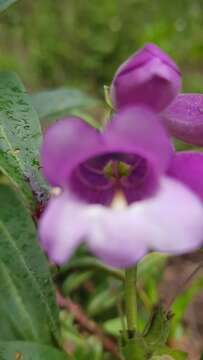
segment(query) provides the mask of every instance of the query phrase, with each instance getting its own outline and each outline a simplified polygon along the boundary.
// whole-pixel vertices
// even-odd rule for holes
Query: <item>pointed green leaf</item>
[[[0,241],[1,245],[0,258],[0,317],[1,321],[0,332],[0,340],[25,340],[36,341],[42,343],[50,343],[53,336],[57,336],[58,326],[58,310],[56,306],[52,282],[47,262],[39,246],[36,236],[36,231],[33,223],[27,211],[10,188],[1,185],[0,190],[1,207],[0,208]]]
[[[3,11],[4,10],[11,5],[17,1],[18,0],[0,0],[0,11]]]
[[[75,89],[61,88],[60,89],[44,91],[31,95],[31,100],[33,105],[38,113],[38,114],[41,119],[50,118],[55,118],[70,114],[75,110],[77,110],[94,106],[97,104],[96,100],[80,91]]]
[[[30,99],[18,77],[14,73],[8,72],[0,72],[0,170],[8,177],[15,187],[17,187],[24,201],[29,204],[33,203],[33,197],[32,190],[37,196],[40,201],[46,187],[46,186],[39,170],[39,150],[41,142],[41,129],[37,114],[30,103]]]
[[[0,341],[0,355],[1,360],[12,360],[10,359],[17,360],[57,360],[74,360],[73,358],[67,355],[67,354],[52,347],[47,346],[38,344],[37,343],[27,342],[16,341],[6,342]]]

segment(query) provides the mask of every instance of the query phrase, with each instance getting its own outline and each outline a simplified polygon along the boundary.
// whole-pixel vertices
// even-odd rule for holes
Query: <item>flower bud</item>
[[[179,92],[181,85],[181,75],[177,66],[169,56],[163,52],[154,44],[147,44],[140,50],[134,54],[125,62],[119,67],[113,79],[110,90],[110,96],[111,94],[113,104],[116,110],[129,105],[144,104],[159,112],[169,105]]]

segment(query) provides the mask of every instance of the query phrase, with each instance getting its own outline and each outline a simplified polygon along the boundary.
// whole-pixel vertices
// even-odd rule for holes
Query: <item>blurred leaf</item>
[[[175,315],[172,321],[172,334],[175,335],[177,327],[179,327],[179,326],[188,307],[192,301],[195,295],[200,292],[203,288],[203,278],[202,276],[194,279],[189,287],[178,296],[172,306],[172,311]]]
[[[4,10],[11,5],[17,1],[18,0],[0,0],[0,12]]]
[[[93,336],[91,336],[85,339],[84,338],[84,342],[83,346],[78,347],[75,352],[74,354],[75,360],[104,360],[104,355],[102,345],[100,341],[95,337]]]
[[[105,266],[102,262],[95,258],[91,256],[83,256],[81,257],[74,257],[59,270],[59,273],[62,277],[62,275],[66,274],[67,271],[76,269],[79,270],[94,270],[100,272],[104,272],[108,275],[116,278],[123,282],[124,280],[124,275],[123,271],[117,269],[109,266]]]
[[[167,348],[169,347],[161,347],[155,351],[155,355],[153,356],[151,360],[186,360],[188,359],[188,355],[184,352],[178,350]]]
[[[13,72],[0,72],[0,169],[18,189],[25,202],[33,203],[33,197],[32,190],[35,192],[39,200],[42,200],[43,192],[46,186],[42,177],[39,171],[39,150],[41,142],[41,129],[37,114],[32,107],[28,96],[19,78]]]
[[[115,319],[111,319],[104,322],[103,325],[104,330],[111,335],[117,337],[119,333],[122,328],[121,319],[119,318],[113,318]]]
[[[92,274],[92,272],[90,271],[84,271],[81,273],[74,273],[67,276],[63,284],[63,293],[64,295],[68,295],[77,290],[83,283],[91,278]]]
[[[94,120],[94,118],[88,114],[83,112],[84,111],[78,110],[73,110],[72,112],[71,110],[71,115],[78,117],[79,117],[89,124],[93,127],[97,129],[101,129],[102,127],[102,123],[100,123]]]
[[[138,264],[138,269],[137,273],[138,281],[148,282],[149,278],[150,277],[160,275],[160,273],[164,266],[168,258],[168,255],[163,253],[153,252],[145,256]]]
[[[1,244],[0,259],[0,295],[0,317],[1,321],[0,332],[0,336],[1,340],[27,340],[36,341],[42,343],[51,343],[52,334],[57,336],[58,326],[58,310],[55,303],[53,287],[47,262],[40,248],[36,238],[36,233],[34,225],[27,211],[10,188],[2,185],[0,188],[0,197],[1,201],[0,214],[0,240]]]
[[[117,298],[117,293],[111,293],[113,292],[109,289],[106,289],[102,291],[101,290],[95,295],[89,303],[88,305],[88,309],[87,310],[89,315],[92,317],[96,316],[106,311],[110,308],[111,308],[116,304]]]
[[[40,118],[43,119],[52,118],[50,119],[56,118],[54,119],[67,115],[72,114],[74,110],[76,110],[93,107],[97,104],[97,101],[91,97],[78,90],[74,89],[62,88],[58,88],[60,89],[44,91],[31,95],[31,100]]]
[[[67,354],[52,347],[47,346],[38,344],[33,342],[10,341],[8,342],[0,341],[0,351],[1,359],[4,360],[45,360],[45,359],[50,360],[74,360],[73,358],[67,355]]]

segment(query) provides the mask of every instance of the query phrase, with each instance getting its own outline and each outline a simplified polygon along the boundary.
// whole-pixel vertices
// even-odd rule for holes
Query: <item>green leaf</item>
[[[0,0],[0,12],[4,10],[11,5],[17,1],[18,0]]]
[[[0,241],[1,245],[0,258],[0,317],[1,321],[0,332],[0,340],[23,340],[36,341],[42,343],[50,343],[53,336],[57,337],[58,325],[58,310],[56,306],[52,282],[47,262],[41,250],[37,241],[35,228],[28,212],[11,189],[5,186],[0,186],[0,197],[1,201],[0,214]]]
[[[65,276],[67,271],[76,269],[83,270],[93,270],[95,271],[107,273],[107,275],[114,277],[120,280],[120,281],[124,281],[124,275],[123,271],[117,269],[109,266],[105,266],[102,262],[95,258],[90,256],[83,256],[81,257],[74,257],[67,263],[62,267],[61,267],[59,271],[59,275],[63,276],[63,273]]]
[[[1,360],[9,360],[13,359],[14,360],[46,360],[44,359],[51,360],[74,360],[73,358],[67,355],[67,354],[52,347],[47,346],[38,344],[33,342],[14,341],[8,342],[0,341],[0,355]]]
[[[81,273],[82,272],[77,273],[73,273],[66,277],[65,281],[63,283],[62,289],[64,295],[68,295],[73,292],[77,290],[81,285],[92,277],[92,272],[90,271],[84,271]]]
[[[39,170],[39,150],[41,142],[41,129],[37,114],[34,110],[30,102],[30,100],[19,78],[13,72],[0,72],[0,169],[10,180],[15,187],[19,189],[19,192],[25,203],[30,205],[34,203],[32,190],[36,194],[38,200],[42,200],[42,196],[47,189]]]
[[[203,288],[203,277],[199,276],[198,278],[194,278],[192,282],[187,289],[186,289],[177,297],[172,306],[172,311],[175,315],[173,319],[172,320],[172,328],[171,332],[174,337],[175,334],[177,329],[180,325],[184,315],[189,305],[197,293],[198,294]]]
[[[33,105],[38,113],[38,114],[41,119],[54,118],[59,117],[73,113],[73,111],[85,108],[89,108],[95,106],[97,103],[97,101],[91,97],[78,90],[74,89],[62,88],[58,88],[60,89],[44,91],[31,95],[31,100]]]
[[[167,348],[169,347],[164,347],[157,349],[154,354],[154,355],[151,360],[187,360],[188,358],[188,357],[187,353],[178,350]]]
[[[122,327],[121,319],[118,317],[116,318],[115,318],[108,320],[103,323],[103,327],[106,332],[111,335],[117,337]]]
[[[149,274],[150,272],[150,276],[156,276],[157,272],[159,275],[162,268],[163,269],[164,266],[168,257],[168,255],[163,253],[153,252],[144,257],[138,264],[138,268],[137,275],[138,281],[140,281],[147,282],[149,279]]]

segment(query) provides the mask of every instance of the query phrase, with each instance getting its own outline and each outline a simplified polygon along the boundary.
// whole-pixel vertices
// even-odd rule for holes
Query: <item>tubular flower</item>
[[[110,89],[110,93],[114,107],[118,110],[126,106],[138,104],[144,104],[151,107],[154,110],[159,112],[165,109],[169,105],[179,92],[181,87],[181,74],[175,62],[166,54],[154,44],[148,44],[133,55],[119,67],[113,79]]]
[[[188,143],[203,147],[203,94],[180,93],[181,85],[181,75],[179,69],[172,59],[154,44],[148,44],[133,55],[119,67],[113,79],[110,90],[110,93],[114,107],[117,110],[129,105],[142,104],[149,106],[155,111],[161,113],[162,121],[172,135]]]
[[[102,132],[95,130],[81,119],[72,117],[57,122],[49,128],[45,136],[42,148],[42,160],[43,172],[50,184],[61,188],[61,194],[50,199],[49,203],[40,220],[39,231],[42,246],[53,261],[59,264],[63,263],[70,258],[77,246],[85,242],[92,252],[107,264],[118,267],[127,267],[134,264],[149,251],[156,250],[176,254],[181,254],[196,248],[200,245],[203,239],[203,185],[199,179],[203,173],[203,155],[196,153],[173,153],[171,143],[158,115],[149,108],[142,106],[133,106],[122,109],[117,113]]]

